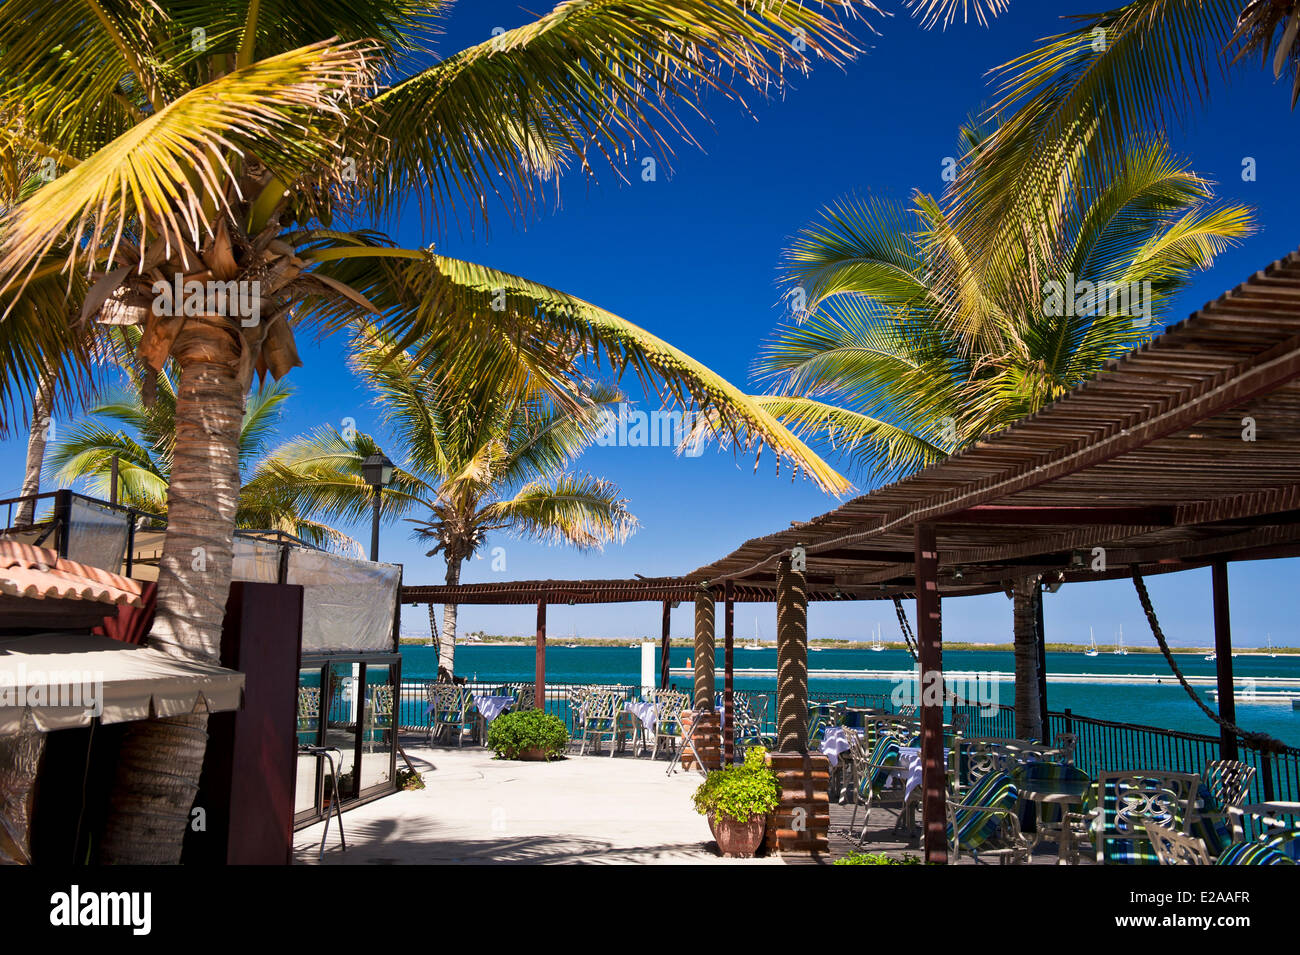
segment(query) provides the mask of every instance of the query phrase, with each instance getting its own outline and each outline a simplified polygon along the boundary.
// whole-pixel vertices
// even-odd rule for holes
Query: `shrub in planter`
[[[527,710],[520,712],[506,713],[496,718],[490,725],[488,736],[488,745],[500,758],[549,760],[561,757],[568,743],[568,731],[563,721],[557,717],[538,710]]]
[[[723,856],[753,856],[762,842],[768,815],[778,807],[780,799],[779,783],[776,774],[764,763],[765,749],[752,746],[746,753],[743,765],[727,767],[710,773],[694,793],[693,800],[696,811],[706,816]]]

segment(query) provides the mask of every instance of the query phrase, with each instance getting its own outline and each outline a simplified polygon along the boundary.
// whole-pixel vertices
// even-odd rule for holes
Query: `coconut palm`
[[[566,470],[574,457],[594,441],[605,420],[605,410],[623,399],[618,391],[595,382],[583,388],[580,405],[559,407],[542,395],[518,396],[505,390],[483,399],[439,385],[430,370],[439,357],[394,353],[388,343],[381,339],[356,342],[353,364],[374,392],[386,426],[396,437],[391,456],[402,461],[381,500],[381,512],[390,518],[414,513],[415,536],[434,545],[426,556],[443,555],[447,585],[459,584],[464,561],[477,557],[489,535],[497,532],[587,550],[624,540],[637,525],[616,485],[602,478]],[[265,473],[293,503],[294,511],[326,521],[362,519],[373,506],[373,489],[364,480],[362,466],[368,456],[386,450],[368,433],[344,434],[328,426],[280,447],[268,460]],[[439,648],[439,669],[453,674],[458,607],[445,603]]]
[[[72,0],[52,16],[47,0],[9,0],[0,7],[0,179],[37,160],[57,175],[0,217],[0,376],[7,391],[30,396],[50,360],[87,365],[86,324],[105,320],[141,326],[140,359],[157,371],[169,357],[177,363],[176,429],[153,645],[178,656],[216,661],[230,573],[232,538],[239,497],[239,440],[244,398],[255,374],[280,378],[300,362],[294,340],[302,329],[336,330],[364,312],[402,348],[416,341],[445,358],[436,373],[468,389],[480,381],[543,389],[559,403],[575,404],[585,362],[595,357],[654,381],[675,403],[698,407],[715,427],[751,448],[770,446],[832,491],[847,483],[745,395],[662,340],[602,309],[543,285],[425,248],[402,248],[372,229],[416,196],[436,224],[484,224],[490,215],[527,216],[567,166],[619,174],[635,148],[668,149],[670,136],[688,135],[681,115],[701,111],[706,90],[770,89],[817,59],[841,63],[856,52],[841,20],[872,8],[868,0],[826,0],[817,4],[704,0],[597,0],[564,3],[545,16],[442,59],[432,44],[442,5],[416,0]],[[175,862],[202,763],[207,717],[198,714],[136,723],[126,735],[101,859],[122,862]],[[66,296],[69,274],[85,286],[84,298]],[[70,300],[82,304],[76,321],[64,319]],[[205,553],[204,573],[193,570],[195,549]],[[0,425],[12,427],[8,401]]]
[[[1216,82],[1211,77],[1246,68],[1256,54],[1276,78],[1290,77],[1292,110],[1300,97],[1300,5],[1282,0],[1133,0],[1107,12],[1072,18],[1070,30],[1045,39],[1039,47],[993,71],[999,93],[987,116],[999,126],[950,187],[947,203],[950,211],[960,212],[966,242],[983,258],[1007,255],[1011,241],[997,230],[1011,219],[1049,217],[1058,201],[1076,201],[1092,181],[1104,181],[1122,168],[1128,148],[1162,132],[1210,96]],[[1089,174],[1069,180],[1070,193],[1059,193],[1081,153]]]
[[[1249,209],[1214,203],[1210,186],[1157,141],[1129,148],[1119,173],[1094,188],[1083,205],[1064,205],[1049,222],[1000,223],[999,234],[1022,237],[1015,254],[981,260],[964,244],[962,223],[933,197],[919,193],[910,207],[874,200],[850,199],[831,207],[798,235],[785,257],[783,278],[806,311],[780,328],[758,363],[774,391],[759,402],[798,433],[816,435],[849,458],[856,471],[877,480],[909,474],[1025,417],[1097,374],[1106,363],[1145,341],[1164,323],[1171,297],[1187,285],[1191,273],[1209,266],[1217,252],[1250,232]],[[1039,736],[1034,625],[1038,579],[1016,580],[1017,716],[1020,735]],[[979,153],[981,135],[966,131],[970,154]],[[1082,162],[1070,172],[1083,175]]]

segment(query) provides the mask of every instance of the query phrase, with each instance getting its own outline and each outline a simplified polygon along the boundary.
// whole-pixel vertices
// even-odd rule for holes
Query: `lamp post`
[[[372,527],[370,560],[378,562],[379,548],[379,530],[382,489],[392,482],[394,467],[392,462],[381,451],[367,457],[362,464],[363,479],[374,489],[373,500]]]

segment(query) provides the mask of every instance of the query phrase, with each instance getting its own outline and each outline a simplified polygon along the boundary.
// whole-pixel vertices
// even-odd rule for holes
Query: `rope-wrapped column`
[[[807,592],[805,575],[802,569],[793,569],[791,557],[782,557],[779,563],[777,577],[778,721],[777,750],[784,753],[803,753],[808,751]]]
[[[829,845],[829,759],[819,752],[809,752],[809,705],[807,655],[807,596],[804,549],[800,546],[779,561],[777,576],[777,642],[778,656],[777,751],[766,755],[767,765],[778,775],[779,807],[770,816],[764,838],[769,852],[825,853]]]
[[[702,588],[697,591],[695,603],[694,670],[694,709],[698,711],[713,710],[715,705],[715,674],[714,659],[715,637],[715,610],[713,594],[707,589]]]
[[[694,745],[705,770],[720,769],[722,756],[720,715],[715,711],[715,606],[712,592],[702,587],[696,594],[695,615],[694,701],[692,710],[683,713],[683,732],[689,730]],[[689,769],[695,768],[693,756],[688,752],[683,754],[681,762],[683,767]]]

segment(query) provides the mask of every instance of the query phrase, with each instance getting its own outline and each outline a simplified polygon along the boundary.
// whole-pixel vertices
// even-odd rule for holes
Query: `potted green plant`
[[[550,760],[562,757],[569,740],[568,731],[563,721],[557,717],[539,710],[526,710],[499,715],[490,725],[487,744],[499,758],[525,760]]]
[[[753,857],[762,844],[768,815],[777,809],[780,801],[778,776],[764,763],[765,751],[762,747],[751,747],[746,751],[744,764],[710,772],[695,792],[693,799],[696,811],[706,816],[721,853],[724,857]]]

